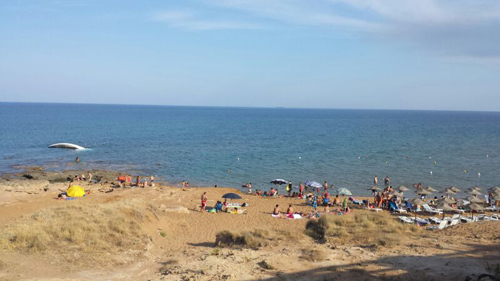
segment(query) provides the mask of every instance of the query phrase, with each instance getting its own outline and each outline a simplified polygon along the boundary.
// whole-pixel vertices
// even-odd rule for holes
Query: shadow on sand
[[[476,280],[483,274],[488,274],[497,275],[496,278],[500,278],[500,272],[488,272],[487,267],[488,263],[493,268],[497,266],[500,262],[500,244],[492,246],[488,245],[468,244],[469,250],[465,251],[456,251],[446,254],[439,254],[431,256],[394,256],[384,257],[375,260],[336,266],[329,266],[313,269],[300,271],[293,273],[287,273],[277,272],[274,277],[261,280],[349,280],[382,280],[386,281],[407,280],[422,280],[433,281],[431,280],[470,281]],[[481,281],[500,280],[492,278],[485,277],[480,279]]]

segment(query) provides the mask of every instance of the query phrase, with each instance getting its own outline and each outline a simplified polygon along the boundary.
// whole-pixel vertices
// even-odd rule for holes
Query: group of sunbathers
[[[271,188],[269,192],[266,191],[262,192],[262,190],[258,189],[256,190],[255,194],[256,196],[273,197],[278,196],[278,190]]]
[[[118,183],[118,187],[123,187],[124,189],[127,187],[140,187],[144,188],[149,186],[154,187],[155,185],[154,181],[155,179],[153,175],[150,175],[149,180],[150,178],[150,182],[146,179],[145,178],[142,182],[140,176],[137,176],[134,185],[132,182],[131,176],[127,174],[123,176],[120,172],[117,179]]]
[[[88,181],[91,182],[93,177],[93,176],[89,171],[86,178],[85,175],[83,173],[79,175],[77,174],[73,177],[72,182],[84,181]]]
[[[319,212],[315,207],[312,212],[308,213],[309,212],[295,212],[291,204],[290,204],[287,209],[286,213],[282,213],[279,208],[279,204],[278,206],[277,204],[273,210],[272,216],[274,217],[285,218],[289,218],[293,219],[302,218],[316,219],[320,217],[322,215],[320,214],[334,214],[341,215],[346,214],[350,212],[350,208],[349,207],[332,210],[330,210],[330,204],[325,205],[325,208],[323,213]]]
[[[392,196],[391,194],[394,190],[392,186],[388,186],[381,192],[374,191],[373,193],[374,199],[374,206],[378,208],[382,208],[389,209],[391,202],[397,206],[401,204],[402,202],[401,197],[396,196]]]

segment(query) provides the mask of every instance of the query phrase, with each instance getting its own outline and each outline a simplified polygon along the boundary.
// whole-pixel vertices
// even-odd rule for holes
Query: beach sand
[[[243,194],[233,188],[184,188],[163,186],[154,188],[115,189],[108,193],[102,192],[110,183],[81,185],[91,192],[87,197],[71,200],[56,200],[58,192],[65,189],[68,183],[49,183],[48,190],[33,195],[22,192],[0,191],[0,227],[2,231],[0,258],[0,280],[342,280],[465,280],[468,276],[474,278],[483,273],[488,273],[487,266],[495,266],[500,263],[500,222],[483,222],[463,224],[440,231],[419,230],[396,233],[374,232],[388,241],[377,244],[340,240],[328,233],[326,243],[318,243],[304,233],[308,219],[291,220],[270,217],[276,203],[284,212],[290,203],[296,211],[310,212],[311,208],[298,198],[266,198]],[[199,213],[200,197],[206,191],[211,207],[227,192],[239,193],[244,199],[232,201],[249,204],[244,214],[215,213]],[[70,216],[76,212],[85,214],[66,221],[76,228],[89,225],[79,237],[67,236],[49,237],[45,240],[20,240],[19,235],[21,227],[45,237],[48,232],[36,232],[41,228],[53,226],[52,230],[66,227],[59,220],[63,214]],[[214,243],[218,232],[224,230],[237,234],[255,231],[263,233],[265,243],[257,249],[242,247],[216,247]],[[96,234],[90,226],[99,228],[106,236],[95,246],[87,244]],[[373,212],[355,209],[348,216]],[[12,239],[12,233],[18,233],[17,245]],[[391,218],[387,211],[382,215]],[[382,230],[390,226],[379,226]]]

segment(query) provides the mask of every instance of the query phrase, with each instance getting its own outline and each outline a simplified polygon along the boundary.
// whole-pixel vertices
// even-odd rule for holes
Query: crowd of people
[[[395,196],[391,196],[391,194],[394,190],[392,186],[387,186],[382,192],[378,192],[375,190],[373,190],[374,204],[375,207],[380,208],[384,208],[388,209],[390,204],[390,202],[392,202],[398,206],[402,201],[402,197]]]
[[[92,175],[89,170],[86,177],[83,173],[79,175],[77,174],[76,173],[72,180],[71,183],[82,181],[87,181],[91,183],[93,178],[93,175]]]
[[[118,187],[121,187],[125,189],[127,187],[140,187],[145,188],[149,186],[154,187],[155,185],[155,179],[153,175],[150,175],[149,179],[149,183],[147,178],[143,180],[142,181],[140,176],[136,176],[135,183],[132,182],[132,180],[131,176],[127,174],[123,175],[121,174],[123,173],[119,173],[117,180],[118,184]]]

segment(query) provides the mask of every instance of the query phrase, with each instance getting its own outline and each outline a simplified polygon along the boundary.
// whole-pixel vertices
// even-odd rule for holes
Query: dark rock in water
[[[72,178],[68,177],[66,178],[57,178],[51,179],[48,181],[52,184],[57,183],[65,183],[69,181],[71,181]]]
[[[32,180],[30,179],[36,179],[30,174],[25,174],[21,176],[24,178],[28,179]]]

